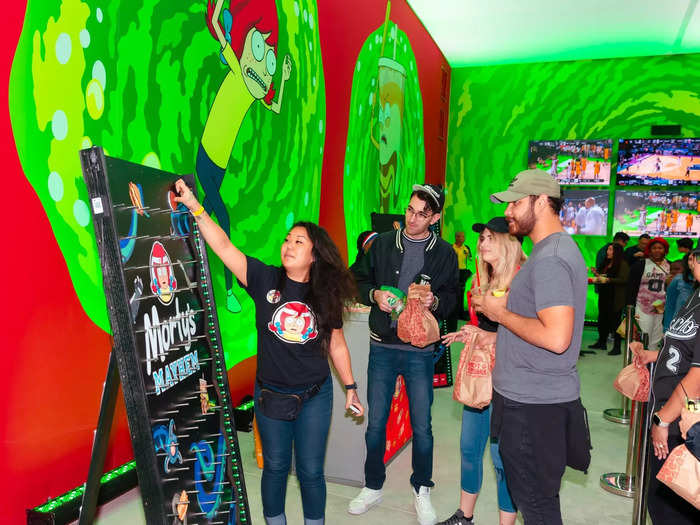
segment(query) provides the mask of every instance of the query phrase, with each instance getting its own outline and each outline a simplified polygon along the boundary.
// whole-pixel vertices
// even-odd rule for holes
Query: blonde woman
[[[519,240],[508,233],[508,225],[504,217],[497,217],[490,220],[485,224],[479,223],[472,225],[472,230],[479,234],[477,249],[479,259],[477,264],[479,280],[472,278],[472,294],[504,293],[509,289],[511,281],[526,259]],[[461,489],[459,509],[449,518],[437,525],[472,525],[474,510],[483,479],[483,456],[489,436],[494,434],[490,429],[491,404],[483,409],[477,409],[463,406],[460,444],[461,460]],[[511,525],[515,523],[517,512],[509,494],[497,442],[492,437],[490,449],[492,459],[497,475],[497,489],[500,525]],[[495,344],[498,324],[481,314],[477,314],[478,326],[464,325],[460,331],[447,334],[443,339],[448,344],[458,341],[465,342],[474,331],[478,331],[480,344]]]

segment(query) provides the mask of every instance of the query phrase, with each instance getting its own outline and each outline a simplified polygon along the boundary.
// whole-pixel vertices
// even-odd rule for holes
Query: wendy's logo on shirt
[[[318,334],[315,317],[308,307],[308,306],[301,302],[293,301],[282,304],[274,313],[272,319],[268,325],[269,330],[273,332],[281,341],[303,344],[316,338]]]

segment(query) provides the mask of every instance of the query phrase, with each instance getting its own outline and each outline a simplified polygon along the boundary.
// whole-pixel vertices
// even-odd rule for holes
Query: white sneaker
[[[355,515],[359,515],[364,513],[377,504],[381,503],[383,494],[381,489],[376,490],[364,487],[358,495],[348,504],[348,513]]]
[[[416,511],[418,521],[420,525],[435,525],[437,522],[437,515],[430,499],[430,487],[421,486],[419,491],[417,494],[412,488],[415,500],[414,504]]]

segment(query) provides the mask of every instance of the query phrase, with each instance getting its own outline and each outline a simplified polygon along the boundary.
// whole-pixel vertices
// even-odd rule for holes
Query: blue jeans
[[[460,440],[461,462],[461,487],[463,491],[472,494],[479,493],[482,485],[483,475],[483,457],[486,444],[489,438],[491,405],[481,410],[465,406],[462,413],[462,424]],[[497,481],[497,493],[499,509],[505,512],[516,512],[516,510],[507,487],[502,460],[498,448],[497,440],[492,440],[490,446],[491,458],[496,471]]]
[[[377,490],[382,488],[386,476],[384,460],[386,441],[386,427],[398,375],[404,376],[409,404],[410,421],[413,430],[411,483],[417,491],[420,486],[432,487],[433,438],[431,424],[431,407],[433,400],[433,384],[434,366],[431,351],[411,351],[394,349],[371,343],[368,368],[368,425],[365,436],[367,452],[365,464],[365,487]]]
[[[330,425],[333,393],[330,376],[322,385],[318,394],[305,402],[297,418],[293,421],[284,421],[266,417],[259,408],[260,389],[256,381],[255,392],[255,414],[261,439],[264,465],[261,483],[261,491],[264,516],[268,518],[276,517],[284,513],[287,479],[291,465],[292,445],[294,443],[295,462],[297,477],[300,483],[303,511],[306,520],[318,520],[324,518],[326,500],[326,488],[324,474],[324,467],[327,439]],[[299,393],[299,390],[272,388],[277,391]]]

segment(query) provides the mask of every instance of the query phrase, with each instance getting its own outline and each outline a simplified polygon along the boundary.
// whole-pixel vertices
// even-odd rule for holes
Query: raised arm
[[[202,235],[209,246],[243,285],[247,287],[247,260],[245,254],[235,247],[221,228],[212,219],[199,203],[183,179],[179,179],[175,184],[176,193],[180,195],[175,197],[175,201],[181,203],[187,207],[194,217]]]
[[[222,48],[226,47],[227,42],[223,33],[220,26],[219,19],[221,12],[222,5],[224,0],[217,0],[212,16],[212,26],[220,43]]]

